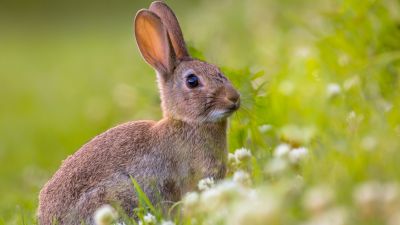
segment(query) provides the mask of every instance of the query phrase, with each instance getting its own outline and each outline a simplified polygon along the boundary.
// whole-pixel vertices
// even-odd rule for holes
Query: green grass
[[[362,203],[355,197],[364,183],[377,195],[371,197],[385,200],[386,184],[398,183],[400,178],[400,28],[400,3],[394,0],[370,1],[297,1],[293,0],[283,1],[215,1],[206,0],[183,3],[168,1],[179,17],[185,36],[195,55],[221,66],[226,75],[240,91],[242,96],[242,109],[230,119],[229,148],[231,152],[243,147],[251,150],[253,157],[245,169],[251,176],[252,184],[250,188],[258,191],[261,199],[276,202],[271,218],[271,224],[300,224],[331,214],[346,217],[346,224],[384,224],[394,217],[380,200],[370,213],[364,212],[369,203]],[[10,10],[2,14],[0,42],[0,200],[0,224],[33,224],[38,192],[46,180],[55,172],[61,161],[97,134],[115,125],[129,120],[144,119],[159,119],[161,114],[154,72],[141,58],[132,36],[132,17],[139,8],[148,7],[149,0],[135,3],[122,2],[112,6],[105,3],[72,6],[62,9],[49,3],[48,8],[38,6],[31,12],[27,7],[10,6]],[[268,169],[275,160],[274,149],[283,142],[295,147],[306,147],[309,155],[299,163],[289,167],[281,173],[271,173]],[[221,203],[233,217],[257,225],[256,217],[268,212],[248,211],[249,198],[239,195]],[[317,213],[306,207],[307,198],[315,189],[333,193],[328,207]],[[191,217],[184,217],[181,222],[187,224],[195,221],[212,221],[216,224],[230,223],[229,216],[219,220],[220,210],[206,212],[196,208]],[[400,211],[398,195],[391,208]],[[367,183],[377,181],[381,186]]]

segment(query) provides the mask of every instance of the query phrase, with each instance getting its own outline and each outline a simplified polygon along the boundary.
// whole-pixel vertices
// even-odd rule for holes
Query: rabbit
[[[203,178],[210,177],[217,180],[224,178],[226,172],[227,150],[226,138],[227,120],[240,106],[240,94],[217,66],[192,58],[187,50],[179,24],[173,11],[163,1],[155,1],[146,9],[138,10],[134,22],[134,33],[138,47],[144,60],[155,69],[160,93],[163,116],[160,121],[151,121],[147,120],[128,122],[110,129],[94,138],[65,160],[58,170],[42,189],[39,194],[38,221],[40,225],[58,224],[63,225],[94,224],[93,213],[104,204],[118,205],[128,216],[134,216],[133,209],[138,206],[138,200],[131,178],[135,179],[154,205],[166,209],[179,200],[187,192],[196,190],[198,181]]]

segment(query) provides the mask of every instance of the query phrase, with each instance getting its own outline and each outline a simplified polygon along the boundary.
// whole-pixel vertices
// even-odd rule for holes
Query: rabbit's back
[[[148,154],[152,149],[151,128],[155,123],[152,121],[137,121],[123,124],[109,130],[99,135],[86,144],[74,154],[70,156],[63,162],[61,167],[47,183],[40,193],[38,215],[39,213],[39,222],[44,225],[51,224],[54,219],[62,224],[72,224],[71,220],[78,220],[70,217],[90,218],[95,209],[106,203],[115,203],[110,201],[129,199],[129,201],[122,201],[118,203],[124,208],[133,207],[135,203],[130,175],[128,171],[135,167],[134,164],[141,164],[139,159],[143,159],[142,155]]]

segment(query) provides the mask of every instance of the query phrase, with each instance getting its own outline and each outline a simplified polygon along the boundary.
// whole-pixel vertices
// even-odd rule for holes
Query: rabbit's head
[[[164,116],[171,117],[175,119],[191,122],[212,122],[224,120],[240,107],[240,95],[234,88],[228,79],[225,77],[217,66],[192,58],[188,53],[178,21],[172,10],[163,2],[157,0],[151,4],[149,9],[142,9],[137,13],[134,24],[135,34],[136,40],[141,53],[146,62],[150,64],[157,72],[157,74]]]

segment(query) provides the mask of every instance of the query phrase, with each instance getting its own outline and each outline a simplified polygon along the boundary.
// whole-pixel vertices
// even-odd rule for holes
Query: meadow
[[[207,0],[185,1],[172,0],[167,2],[177,14],[192,55],[219,65],[241,94],[242,106],[230,119],[228,134],[230,156],[228,177],[222,182],[203,180],[198,192],[191,193],[176,206],[183,209],[184,217],[168,218],[146,207],[138,210],[144,224],[159,223],[163,220],[172,220],[177,224],[319,224],[339,225],[350,224],[377,224],[400,225],[400,2],[396,0],[331,0],[277,1]],[[154,72],[142,59],[135,43],[132,28],[133,17],[138,9],[148,7],[151,1],[64,1],[56,2],[43,0],[36,2],[22,1],[3,2],[0,12],[0,225],[35,224],[38,191],[57,169],[62,161],[93,137],[111,127],[130,120],[147,119],[158,120],[161,116],[160,103]],[[149,211],[155,218],[145,217]]]

